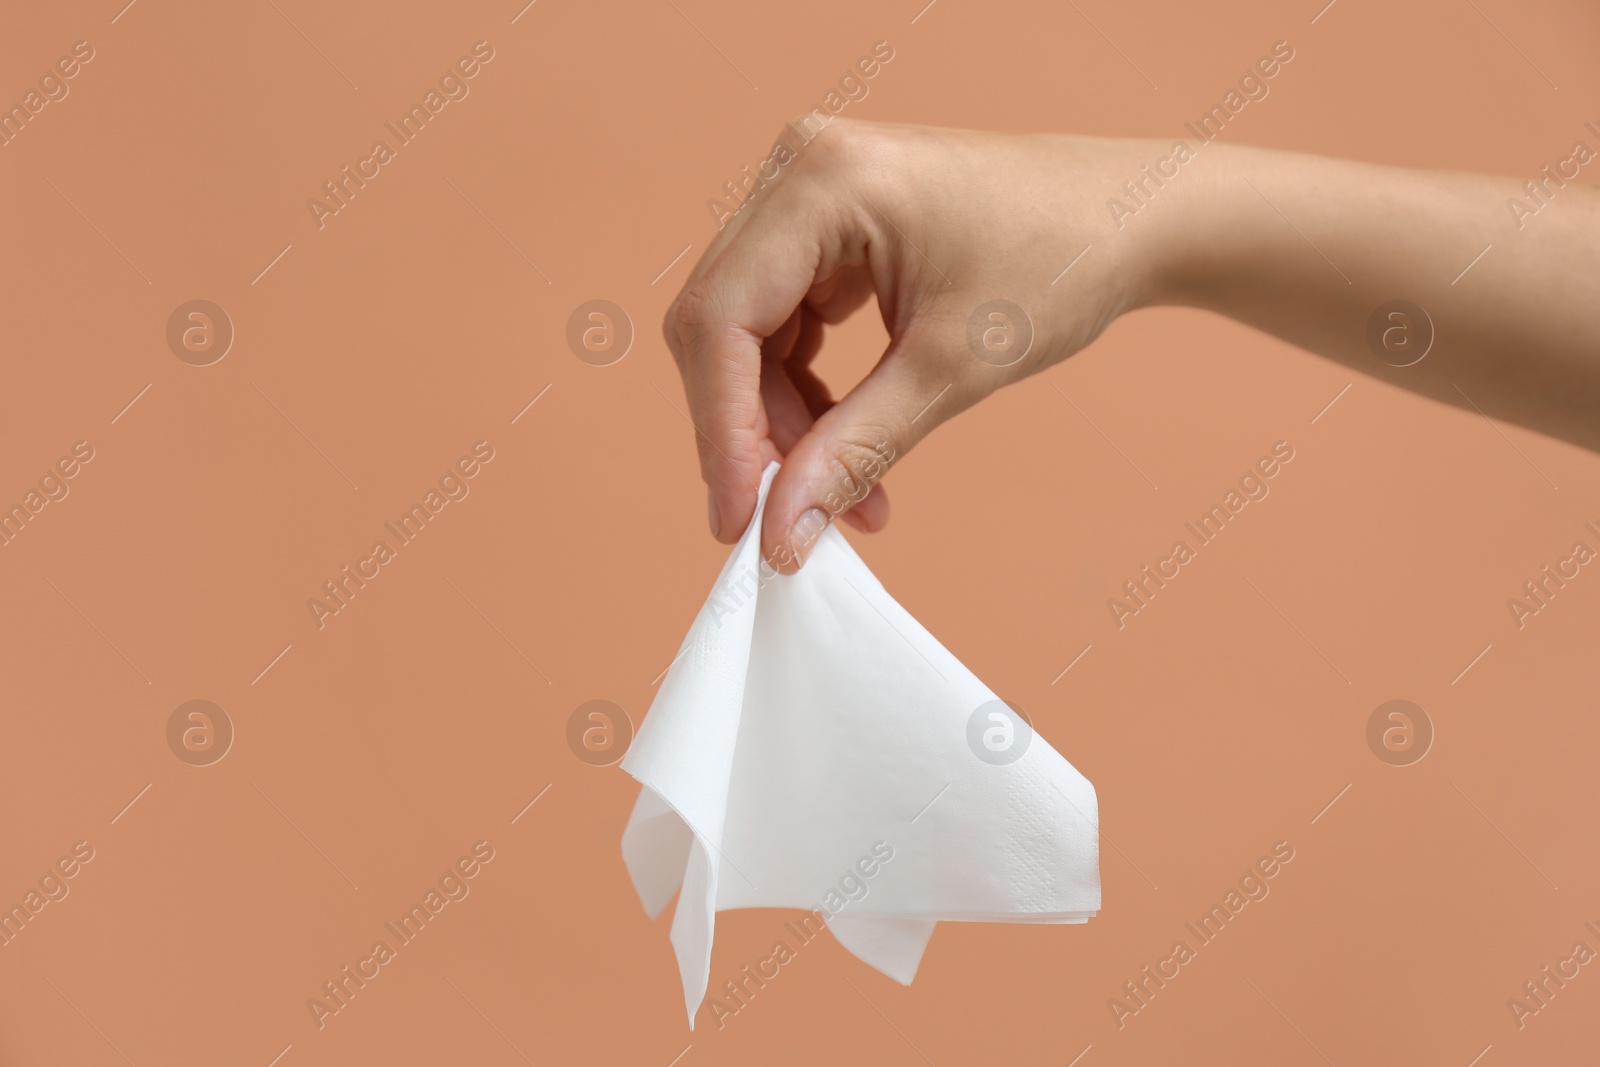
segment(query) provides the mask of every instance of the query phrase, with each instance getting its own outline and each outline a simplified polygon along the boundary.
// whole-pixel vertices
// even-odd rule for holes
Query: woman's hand
[[[725,542],[737,540],[753,514],[761,471],[773,458],[784,461],[767,502],[762,535],[763,555],[785,573],[796,569],[826,522],[841,514],[862,530],[877,530],[887,521],[887,499],[878,483],[887,468],[933,428],[1007,384],[1055,363],[1090,342],[1115,316],[1147,299],[1151,280],[1132,239],[1077,259],[1103,224],[1105,193],[1165,152],[1163,144],[889,126],[836,120],[804,143],[792,125],[783,135],[796,157],[729,222],[703,257],[665,317],[664,333],[683,374],[709,496],[712,533]],[[840,322],[875,296],[891,341],[878,365],[837,403],[809,367],[822,342],[824,324]]]

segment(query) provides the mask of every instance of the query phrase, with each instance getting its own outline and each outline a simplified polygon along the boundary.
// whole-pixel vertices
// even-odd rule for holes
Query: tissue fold
[[[760,559],[760,522],[777,463],[763,475],[757,511],[695,620],[621,766],[643,786],[622,838],[624,861],[647,912],[654,918],[679,893],[671,931],[691,1026],[708,987],[716,911],[750,907],[811,909],[853,955],[902,983],[910,984],[937,921],[1080,923],[1100,908],[1097,800],[1092,785],[891,598],[835,527],[826,527],[798,575],[778,576]]]

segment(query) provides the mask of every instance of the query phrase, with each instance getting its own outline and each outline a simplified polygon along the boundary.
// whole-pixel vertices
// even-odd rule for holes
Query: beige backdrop
[[[0,34],[0,100],[19,104],[0,152],[5,387],[0,392],[0,505],[24,508],[0,553],[4,727],[0,904],[21,906],[0,949],[0,1060],[7,1064],[497,1064],[1002,1063],[1565,1064],[1596,1054],[1600,967],[1573,959],[1600,947],[1595,700],[1600,577],[1587,566],[1519,629],[1506,601],[1600,528],[1600,459],[1533,433],[1432,404],[1201,312],[1153,310],[1117,323],[1093,348],[941,429],[890,476],[896,518],[882,536],[848,535],[895,596],[985,681],[1017,704],[1100,791],[1105,910],[1085,927],[942,925],[913,986],[899,987],[824,939],[807,947],[720,1029],[706,1010],[688,1032],[665,918],[647,921],[622,867],[618,839],[637,789],[619,769],[580,762],[565,739],[574,708],[604,698],[638,721],[726,552],[712,541],[680,386],[656,324],[716,227],[705,203],[880,40],[895,52],[848,115],[1002,129],[1178,136],[1281,39],[1296,57],[1223,133],[1226,140],[1532,178],[1600,125],[1599,12],[1579,0],[1169,4],[908,2],[753,5],[710,0],[344,4],[95,0],[12,9]],[[1120,631],[1105,602],[1280,440],[1295,451],[1259,501]],[[322,1024],[307,1004],[461,861],[458,896]],[[1141,1007],[1125,991],[1281,841],[1294,859]],[[568,316],[595,298],[623,307],[637,334],[621,362],[593,367],[567,347]],[[751,910],[719,917],[712,986],[768,954],[790,913]],[[1417,705],[1435,735],[1423,760],[1386,748],[1367,739],[1375,709],[1398,698]],[[884,338],[866,314],[831,336],[821,369],[840,383],[862,375]],[[440,510],[410,544],[385,530],[444,479]],[[370,575],[335,614],[306,606],[349,565]],[[433,89],[440,108],[410,143],[386,130]],[[1459,283],[1492,286],[1492,258]],[[1560,199],[1530,225],[1562,225]],[[1451,358],[1447,321],[1429,359]]]

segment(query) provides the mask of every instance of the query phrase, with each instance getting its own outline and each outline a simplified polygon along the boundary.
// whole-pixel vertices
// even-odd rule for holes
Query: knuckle
[[[827,172],[857,157],[861,147],[863,128],[853,120],[836,117],[819,107],[798,116],[787,124],[781,139],[787,138],[795,156],[796,170],[809,173]]]
[[[664,314],[661,326],[662,335],[675,362],[681,370],[683,366],[683,355],[676,324],[676,317],[678,313],[678,304],[676,300],[668,308]]]
[[[890,432],[869,427],[861,427],[832,442],[828,454],[830,472],[823,500],[830,511],[837,514],[860,502],[885,475],[899,454]]]
[[[684,358],[683,349],[691,345],[706,333],[711,324],[713,315],[711,298],[701,289],[692,286],[684,289],[669,308],[663,321],[663,332],[681,363]]]

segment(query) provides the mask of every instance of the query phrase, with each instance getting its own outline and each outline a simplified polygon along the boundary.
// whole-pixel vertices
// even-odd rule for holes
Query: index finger
[[[776,451],[770,440],[760,392],[761,342],[780,329],[798,307],[816,279],[826,241],[822,213],[807,209],[806,198],[793,180],[777,184],[768,200],[751,204],[750,215],[722,247],[710,250],[669,309],[663,328],[682,374],[704,479],[709,489],[713,534],[726,544],[737,540],[753,515],[762,468]]]

